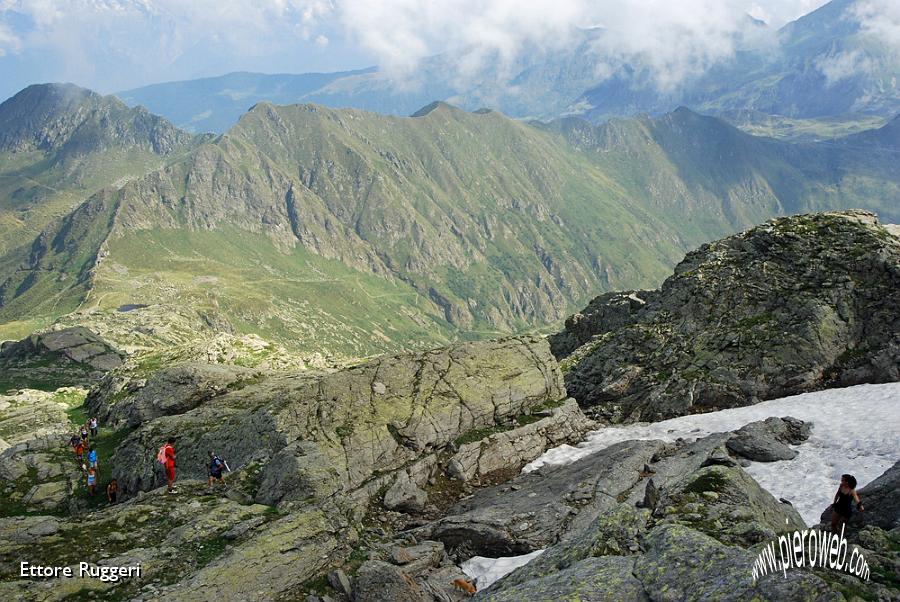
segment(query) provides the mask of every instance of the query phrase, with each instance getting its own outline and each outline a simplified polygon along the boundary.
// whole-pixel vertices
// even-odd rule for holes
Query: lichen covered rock
[[[895,307],[900,306],[900,240],[881,227],[874,215],[860,210],[783,217],[744,232],[703,246],[687,255],[657,292],[646,296],[647,301],[607,328],[607,319],[572,321],[565,331],[582,344],[563,362],[570,366],[565,378],[568,391],[591,414],[612,422],[654,420],[742,405],[828,387],[900,380],[900,324]],[[585,314],[603,316],[613,311],[620,297],[598,298]],[[562,345],[559,357],[569,354],[570,347]],[[595,328],[588,340],[584,328]]]

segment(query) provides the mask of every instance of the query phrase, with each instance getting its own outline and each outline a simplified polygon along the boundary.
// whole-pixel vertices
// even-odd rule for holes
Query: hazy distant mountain
[[[733,61],[716,67],[701,77],[684,82],[676,91],[662,95],[649,83],[646,72],[635,66],[628,65],[600,84],[586,91],[575,105],[580,113],[593,120],[642,111],[657,113],[672,109],[672,103],[683,104],[702,112],[758,111],[765,114],[804,118],[819,118],[850,114],[872,114],[890,117],[900,112],[900,92],[897,81],[900,74],[900,56],[897,51],[863,30],[854,10],[859,0],[835,0],[783,27],[778,33],[778,47],[739,51]]]
[[[524,49],[512,65],[503,64],[498,57],[483,57],[481,68],[461,78],[458,66],[464,54],[443,54],[424,61],[409,81],[396,82],[374,68],[350,73],[290,75],[232,74],[221,77],[148,86],[119,94],[129,104],[141,104],[192,131],[224,131],[253,103],[263,100],[279,103],[311,102],[336,107],[353,107],[387,114],[408,115],[431,100],[441,99],[471,111],[485,106],[512,116],[549,120],[564,115],[580,115],[592,121],[644,113],[659,115],[683,105],[704,113],[743,116],[736,122],[746,124],[748,114],[778,115],[794,119],[817,119],[850,115],[890,117],[900,112],[900,92],[896,86],[900,71],[900,58],[896,51],[862,29],[855,8],[860,0],[836,0],[772,33],[762,22],[747,18],[746,31],[735,37],[736,55],[699,76],[689,76],[672,89],[660,90],[655,69],[638,59],[625,64],[611,63],[612,71],[597,68],[606,57],[598,50],[608,33],[600,27],[579,31],[564,49],[551,51],[538,47]],[[790,128],[769,128],[771,134],[790,133]],[[803,126],[805,137],[819,128]],[[840,131],[853,131],[852,123]],[[825,127],[825,136],[834,129]]]
[[[372,72],[374,68],[365,70],[329,73],[285,74],[266,74],[243,72],[230,73],[223,76],[157,84],[118,93],[118,97],[131,106],[141,105],[155,113],[164,116],[182,129],[192,132],[223,132],[235,124],[248,109],[260,101],[268,101],[277,104],[292,104],[338,80],[352,79]],[[434,98],[430,97],[414,106],[419,107]]]
[[[355,356],[457,337],[509,331],[558,321],[596,291],[655,285],[685,250],[773,215],[818,209],[860,206],[878,211],[888,221],[900,218],[896,154],[864,142],[797,145],[749,136],[722,121],[681,109],[660,118],[617,120],[598,126],[573,118],[535,127],[490,111],[471,113],[435,102],[408,119],[311,105],[277,106],[261,102],[222,137],[207,140],[154,172],[98,193],[0,263],[0,321],[45,321],[80,308],[79,320],[116,342],[116,329],[133,339],[132,314],[115,308],[148,305],[163,322],[140,332],[189,337],[199,328],[257,333],[303,351],[328,351]]]

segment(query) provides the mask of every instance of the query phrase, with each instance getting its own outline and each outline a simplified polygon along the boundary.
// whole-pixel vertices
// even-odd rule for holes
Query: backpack
[[[214,456],[210,464],[210,470],[217,473],[222,471],[223,467],[223,462],[218,456]]]
[[[168,444],[162,446],[159,450],[156,458],[158,464],[165,465],[166,463],[166,455],[165,451]]]

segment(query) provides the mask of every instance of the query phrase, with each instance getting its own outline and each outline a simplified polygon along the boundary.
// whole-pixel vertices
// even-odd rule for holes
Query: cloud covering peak
[[[9,85],[21,88],[29,77],[41,81],[66,79],[107,92],[163,80],[192,78],[237,70],[301,72],[335,70],[378,64],[391,76],[402,79],[415,71],[426,57],[443,52],[455,53],[454,74],[463,78],[495,62],[499,72],[536,50],[551,52],[578,43],[578,31],[599,25],[608,32],[593,47],[600,72],[637,56],[653,70],[657,83],[665,89],[731,55],[752,30],[747,14],[769,19],[775,27],[821,4],[823,0],[483,0],[257,0],[251,3],[237,0],[0,0],[0,71]]]

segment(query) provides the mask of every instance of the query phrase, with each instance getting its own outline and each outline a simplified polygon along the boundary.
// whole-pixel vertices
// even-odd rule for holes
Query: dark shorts
[[[116,503],[117,497],[117,492],[113,492],[109,494],[110,503]]]
[[[210,477],[220,480],[222,479],[222,472],[210,472]]]

